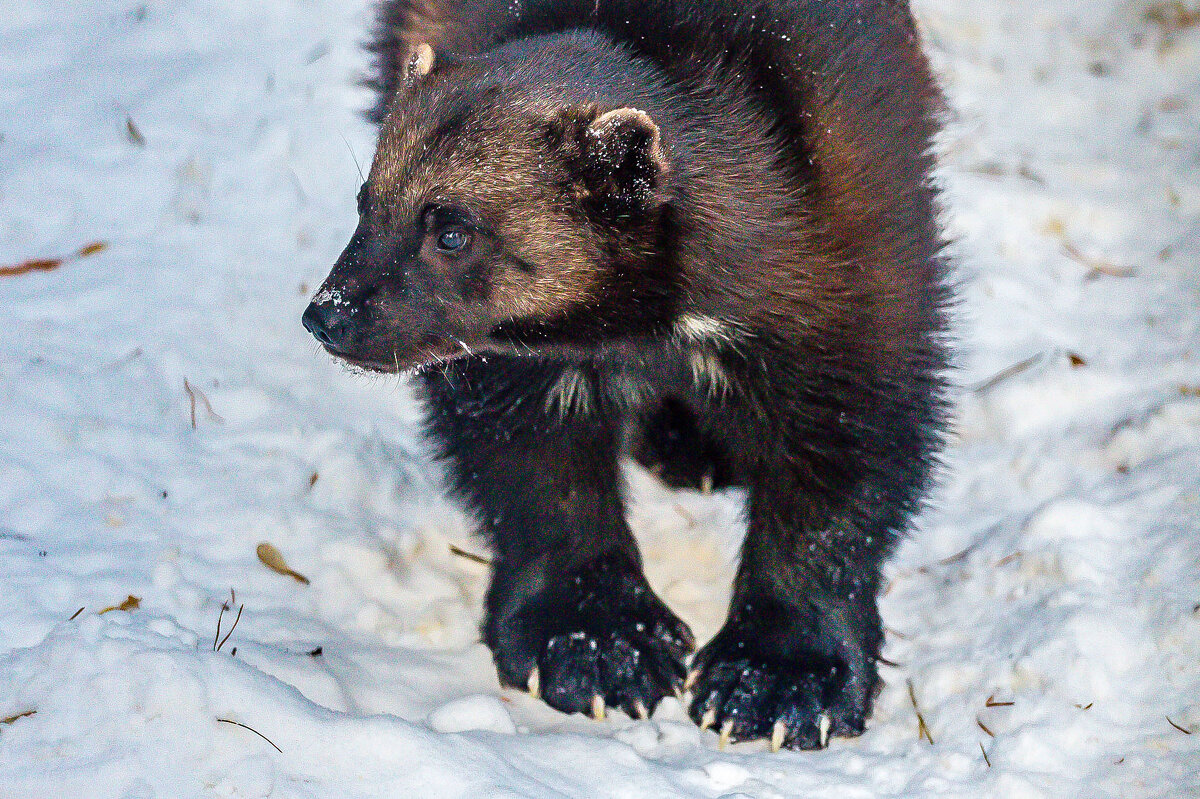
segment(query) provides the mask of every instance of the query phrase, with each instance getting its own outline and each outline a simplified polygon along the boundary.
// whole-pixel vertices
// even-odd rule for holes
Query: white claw
[[[605,710],[606,710],[604,699],[599,695],[594,695],[592,700],[591,709],[591,714],[594,719],[598,721],[605,720],[606,716]]]
[[[536,699],[540,698],[540,675],[538,667],[534,667],[529,676],[527,683],[527,687],[528,691],[533,698]]]
[[[723,724],[720,733],[718,745],[719,749],[724,749],[729,743],[733,726],[733,720],[726,720]]]
[[[780,750],[784,742],[787,732],[787,725],[781,720],[777,720],[773,726],[770,744],[770,751],[774,753]]]
[[[714,485],[714,478],[713,473],[710,471],[704,474],[701,478],[701,483],[700,487],[701,493],[707,495],[712,493]]]
[[[700,669],[696,669],[689,672],[686,677],[683,686],[684,691],[691,690],[699,679],[700,673]]]
[[[640,720],[649,720],[650,715],[644,703],[640,701],[636,701],[634,706],[636,714]]]
[[[828,713],[823,713],[819,718],[818,724],[819,728],[819,744],[821,748],[826,747],[828,743],[831,724],[831,719]]]
[[[716,717],[715,708],[709,708],[703,715],[699,726],[702,731],[706,730],[714,724]]]

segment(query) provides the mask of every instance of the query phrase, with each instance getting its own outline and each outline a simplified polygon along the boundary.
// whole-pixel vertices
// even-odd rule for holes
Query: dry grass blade
[[[1089,257],[1076,246],[1068,241],[1064,241],[1062,245],[1063,252],[1071,259],[1091,270],[1092,275],[1104,275],[1114,277],[1129,277],[1136,273],[1131,268],[1119,266],[1103,259]]]
[[[930,745],[934,744],[929,728],[920,709],[912,680],[908,678],[907,683],[908,693],[918,721],[918,737],[926,739]]]
[[[988,735],[991,737],[995,737],[995,735],[977,716],[976,721],[977,725]]]
[[[221,638],[221,630],[223,615],[230,607],[229,603],[222,602],[218,617],[216,634],[215,635],[212,649],[215,653],[221,649],[235,630],[244,609],[244,603],[239,608],[234,623],[223,638]],[[235,602],[235,596],[231,588],[231,597]],[[236,652],[236,646],[231,652]]]
[[[994,695],[990,695],[985,702],[985,707],[1005,707],[1014,705],[1014,701],[1001,701],[995,700]]]
[[[452,554],[474,562],[486,565],[490,565],[492,561],[488,558],[462,549],[454,544],[450,544],[449,549]]]
[[[1165,717],[1168,722],[1171,726],[1187,735],[1192,735],[1192,730],[1186,728],[1172,721],[1169,717]]]
[[[36,714],[37,710],[32,709],[0,719],[0,724],[9,725],[22,718],[28,717]]]
[[[233,624],[229,630],[217,646],[215,650],[219,652],[224,645],[235,630],[244,609],[244,604],[238,607],[239,608]],[[236,651],[236,646],[233,650]]]
[[[132,118],[133,117],[127,115],[126,120],[126,135],[128,140],[137,147],[144,147],[146,144],[146,139]]]
[[[291,569],[287,564],[279,550],[268,542],[261,542],[256,549],[257,557],[263,564],[276,573],[291,577],[302,584],[308,585],[310,581],[307,577]]]
[[[984,748],[982,743],[979,743],[979,747],[982,755],[988,768],[991,768],[992,765],[985,749]]]
[[[219,612],[215,635],[212,647],[212,651],[216,651],[219,639],[220,639],[222,621],[224,613],[229,609],[228,603],[222,602]]]
[[[230,719],[220,718],[215,719],[219,722],[235,725],[256,734],[274,748],[278,752],[282,754],[282,750],[268,738],[258,731],[242,723]]]
[[[975,393],[983,393],[993,388],[1003,382],[1024,372],[1044,358],[1044,353],[1038,353],[1001,370],[992,376],[972,386],[970,390]]]
[[[27,260],[15,265],[0,267],[0,277],[16,276],[39,271],[51,271],[58,268],[71,260],[89,256],[104,251],[109,245],[104,241],[95,241],[83,246],[73,254],[67,257],[39,258]]]
[[[85,607],[81,607],[76,611],[69,617],[68,621],[72,621],[76,618],[84,611]]]
[[[46,259],[30,259],[15,265],[0,267],[0,276],[16,276],[32,272],[41,271],[49,271],[58,268],[64,263],[64,259],[58,258],[48,258]]]
[[[129,594],[124,601],[116,605],[106,607],[99,611],[98,616],[115,610],[122,611],[128,611],[136,609],[140,606],[140,598]]]
[[[184,380],[184,388],[189,397],[190,407],[190,422],[193,429],[197,429],[197,402],[202,403],[209,418],[218,423],[223,423],[224,419],[214,411],[212,406],[209,400],[203,391],[191,385],[186,377]]]
[[[87,257],[105,251],[108,247],[107,242],[101,241],[95,241],[81,247],[76,253],[76,257]]]

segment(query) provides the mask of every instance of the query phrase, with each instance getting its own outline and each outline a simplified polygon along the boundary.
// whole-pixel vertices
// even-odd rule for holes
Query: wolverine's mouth
[[[428,340],[417,346],[403,350],[397,349],[390,350],[390,357],[361,357],[334,349],[326,345],[322,345],[327,352],[354,369],[377,373],[396,374],[410,372],[435,363],[450,360],[470,354],[472,350],[464,343],[459,341]]]

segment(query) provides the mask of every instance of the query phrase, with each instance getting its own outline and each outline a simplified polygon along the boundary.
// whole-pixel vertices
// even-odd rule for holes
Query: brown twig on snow
[[[907,681],[908,692],[918,721],[918,738],[924,737],[930,745],[934,744],[929,728],[919,707],[913,683],[910,677]]]
[[[1187,735],[1191,735],[1193,731],[1183,727],[1173,721],[1168,717],[1165,716],[1166,719],[1171,726]]]
[[[99,611],[97,615],[102,615],[112,611],[126,611],[134,610],[140,607],[140,598],[133,595],[127,595],[126,599],[116,605],[106,607]]]
[[[1023,556],[1024,552],[1017,551],[1001,559],[994,564],[994,568],[999,568]]]
[[[203,391],[191,385],[186,376],[184,379],[184,388],[189,397],[190,407],[190,414],[191,428],[197,429],[197,401],[202,403],[209,418],[218,423],[223,423],[224,419],[214,411],[212,406],[209,400]]]
[[[223,615],[229,608],[229,604],[225,602],[222,602],[219,613],[216,630],[212,647],[212,651],[216,652],[218,642],[220,638]]]
[[[68,621],[72,621],[76,618],[84,611],[85,607],[81,607],[76,611],[69,617]]]
[[[452,554],[483,565],[490,565],[492,561],[488,558],[462,549],[454,544],[450,544],[449,549]]]
[[[37,709],[32,709],[1,719],[0,720],[0,724],[4,724],[6,725],[11,724],[22,718],[31,716],[37,713]]]
[[[223,723],[232,724],[241,727],[250,731],[257,735],[273,747],[278,752],[282,754],[282,750],[272,741],[260,732],[242,723],[230,719],[218,718],[216,720]]]
[[[1001,383],[1025,371],[1040,361],[1045,357],[1045,353],[1037,353],[1001,370],[992,376],[978,383],[969,389],[974,393],[984,393]]]
[[[1093,277],[1097,275],[1104,275],[1114,277],[1130,277],[1136,273],[1132,268],[1122,267],[1105,260],[1087,256],[1076,246],[1068,241],[1063,241],[1062,246],[1063,252],[1071,259],[1091,270],[1089,277]]]
[[[991,737],[995,737],[994,732],[989,729],[982,721],[977,715],[976,720],[977,725],[987,734]]]
[[[1013,701],[998,701],[994,699],[994,694],[989,696],[985,702],[985,707],[1000,707],[1011,706],[1015,704]]]
[[[102,241],[96,241],[83,246],[71,255],[63,257],[30,259],[12,266],[0,266],[0,277],[16,276],[38,271],[51,271],[72,260],[92,255],[107,249],[107,243]]]
[[[235,630],[244,609],[244,603],[239,607],[233,624],[226,634],[216,646],[214,651],[219,652],[224,645]],[[220,625],[218,622],[218,636],[220,633]]]

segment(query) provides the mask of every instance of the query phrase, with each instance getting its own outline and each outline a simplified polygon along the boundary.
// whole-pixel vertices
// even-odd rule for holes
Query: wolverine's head
[[[541,351],[648,333],[662,323],[670,292],[663,242],[668,221],[668,156],[657,124],[648,112],[620,102],[620,81],[632,62],[628,54],[592,34],[572,34],[529,40],[476,59],[435,65],[434,53],[424,44],[411,54],[400,89],[383,124],[371,171],[358,196],[359,226],[304,316],[304,324],[330,352],[362,368],[394,372],[474,351]]]

